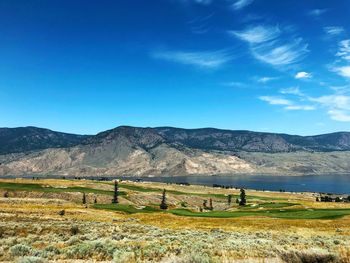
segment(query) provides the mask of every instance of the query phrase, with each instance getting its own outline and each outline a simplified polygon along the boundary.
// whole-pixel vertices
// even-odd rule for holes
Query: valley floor
[[[119,182],[119,204],[111,204],[114,186],[112,182],[99,182],[87,180],[47,180],[3,179],[0,182],[0,261],[16,262],[79,262],[83,261],[98,262],[271,262],[350,262],[350,203],[327,203],[315,202],[316,194],[308,193],[291,193],[247,191],[247,206],[239,207],[235,202],[240,190],[195,186],[187,186],[170,184]],[[167,190],[168,211],[159,210],[163,189]],[[212,199],[214,211],[203,210],[203,201]],[[232,195],[232,203],[228,204],[228,194]],[[84,192],[87,204],[82,203]]]

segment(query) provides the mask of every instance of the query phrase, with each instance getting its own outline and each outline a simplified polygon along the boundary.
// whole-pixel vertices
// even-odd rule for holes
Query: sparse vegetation
[[[249,197],[258,196],[263,198],[250,199],[244,207],[232,202],[228,208],[228,195],[232,193],[232,198],[239,196],[237,190],[220,188],[216,189],[192,186],[179,192],[182,186],[163,185],[165,190],[161,197],[169,208],[165,210],[160,209],[159,200],[159,192],[126,189],[126,194],[119,197],[119,204],[111,203],[113,184],[94,184],[89,181],[49,181],[45,184],[40,180],[35,180],[38,184],[50,189],[68,189],[76,187],[112,192],[107,195],[82,191],[68,195],[64,192],[34,191],[16,191],[13,186],[10,200],[6,198],[1,199],[0,224],[1,235],[0,250],[0,259],[19,262],[36,262],[86,260],[94,261],[123,262],[232,262],[236,259],[271,259],[271,262],[302,262],[338,262],[345,263],[350,253],[346,248],[350,246],[350,205],[342,202],[315,202],[315,197],[311,194],[267,193],[245,191]],[[92,205],[87,210],[81,207],[82,193],[91,198]],[[160,184],[148,184],[147,188],[160,188]],[[203,196],[208,198],[205,203],[206,209],[199,212],[203,207]],[[99,202],[95,203],[95,197]]]

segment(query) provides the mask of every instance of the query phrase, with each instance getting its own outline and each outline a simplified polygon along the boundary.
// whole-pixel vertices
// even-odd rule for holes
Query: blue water
[[[214,184],[239,188],[276,191],[283,190],[293,192],[315,192],[341,194],[350,194],[350,174],[344,175],[335,174],[333,175],[316,175],[294,176],[285,176],[253,175],[212,176],[197,176],[193,175],[189,176],[163,177],[128,177],[112,176],[104,177],[109,180],[116,179],[133,180],[142,179],[143,181],[172,183],[186,183],[191,184],[212,186]],[[54,175],[35,175],[35,177],[44,178],[62,178],[62,176]],[[101,179],[101,176],[88,176],[87,179]],[[19,176],[19,177],[26,178],[32,178],[32,175]],[[3,176],[1,178],[13,178],[18,176]],[[70,179],[75,178],[71,176],[66,176],[65,178]]]
[[[318,192],[327,193],[350,194],[350,174],[346,175],[330,175],[294,176],[279,176],[257,175],[243,175],[221,176],[189,176],[167,177],[142,177],[143,181],[174,183],[186,183],[211,186],[215,184],[240,188],[277,191],[282,190],[294,192]]]

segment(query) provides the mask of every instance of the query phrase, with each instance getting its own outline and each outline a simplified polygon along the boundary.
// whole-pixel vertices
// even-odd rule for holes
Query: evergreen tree
[[[118,204],[119,203],[118,198],[118,183],[115,179],[114,184],[114,194],[113,196],[112,203]]]
[[[85,192],[83,192],[82,203],[85,204],[86,204],[86,196]]]
[[[203,208],[206,209],[207,209],[207,200],[203,200]]]
[[[245,191],[246,190],[242,189],[240,191],[240,200],[239,205],[242,206],[246,205],[246,196]]]
[[[230,193],[228,196],[228,205],[231,205],[232,201],[232,196]]]
[[[316,197],[316,202],[319,202],[319,197]]]
[[[211,197],[209,200],[209,210],[213,210],[213,203]]]
[[[166,210],[168,207],[168,205],[166,203],[166,190],[164,189],[163,188],[162,199],[160,206],[160,209]]]
[[[95,196],[94,201],[95,205],[97,202],[97,197]]]

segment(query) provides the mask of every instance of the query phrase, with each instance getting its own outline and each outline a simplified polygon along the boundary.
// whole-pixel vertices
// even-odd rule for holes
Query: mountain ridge
[[[120,126],[91,136],[82,136],[55,132],[45,129],[28,128],[27,133],[21,133],[17,140],[13,134],[11,141],[1,144],[5,137],[0,131],[0,152],[10,149],[6,154],[0,155],[0,175],[47,174],[88,176],[93,175],[100,175],[104,176],[115,175],[141,176],[146,175],[183,175],[200,174],[204,175],[227,174],[285,174],[296,175],[330,173],[349,173],[350,166],[350,133],[344,132],[313,136],[299,136],[284,134],[264,133],[248,131],[234,131],[209,128],[199,129],[185,129],[168,127],[144,128],[128,126]],[[16,135],[19,130],[14,130]],[[63,142],[66,137],[68,142]]]

